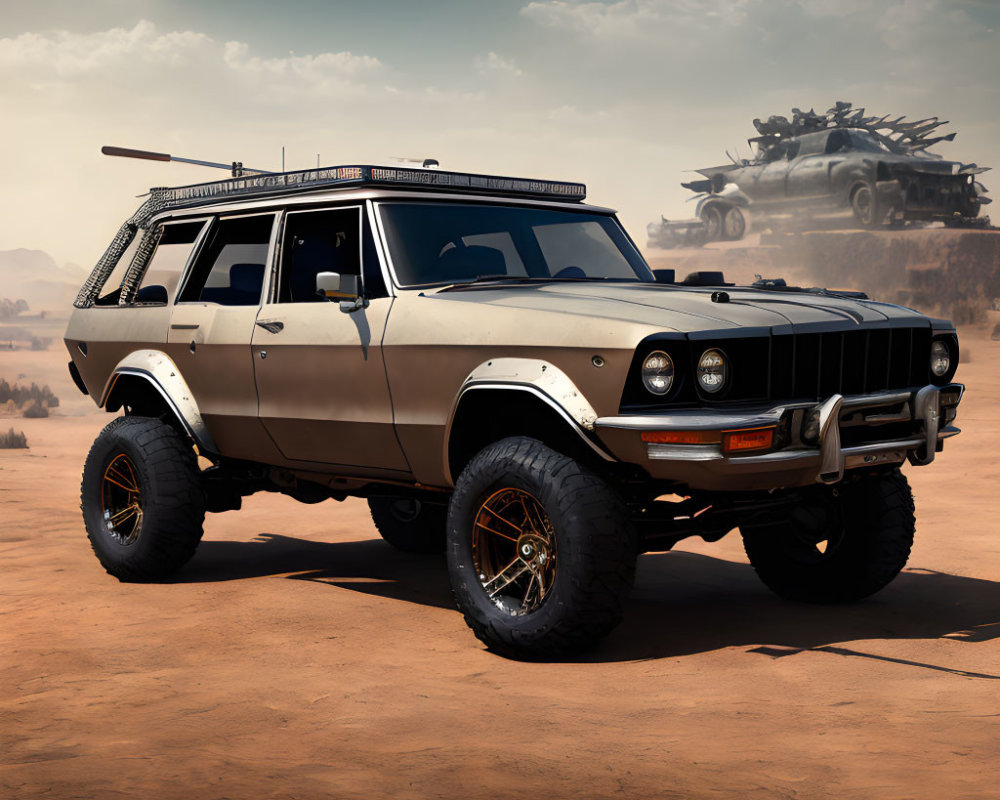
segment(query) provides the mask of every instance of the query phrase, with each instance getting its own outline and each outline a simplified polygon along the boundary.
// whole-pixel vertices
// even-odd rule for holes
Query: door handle
[[[256,325],[264,329],[273,334],[278,333],[283,330],[284,324],[280,321],[257,321]]]
[[[195,330],[199,328],[199,324],[195,323],[189,324],[173,323],[169,326],[173,330]]]

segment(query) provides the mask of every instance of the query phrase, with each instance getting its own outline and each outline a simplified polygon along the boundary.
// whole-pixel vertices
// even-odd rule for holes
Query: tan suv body
[[[592,643],[615,624],[639,550],[664,549],[688,535],[714,539],[738,525],[764,582],[787,596],[807,596],[819,570],[827,581],[822,599],[869,595],[899,571],[875,575],[850,536],[874,537],[884,505],[913,507],[898,465],[929,463],[950,435],[963,387],[950,382],[959,358],[953,326],[904,308],[823,290],[793,290],[779,282],[733,288],[716,275],[654,276],[611,210],[583,204],[583,186],[418,170],[345,167],[160,190],[121,230],[81,291],[65,335],[75,381],[103,407],[127,412],[96,445],[84,474],[84,511],[92,544],[107,569],[123,579],[146,579],[176,568],[195,552],[203,511],[239,508],[239,497],[261,489],[283,491],[307,502],[353,495],[368,497],[376,524],[388,542],[412,551],[448,550],[455,594],[469,624],[489,646],[517,655],[560,654]],[[180,459],[187,465],[175,491],[193,503],[187,518],[158,520],[157,471]],[[863,534],[858,534],[841,494],[868,505]],[[149,456],[143,437],[168,441],[174,460]],[[812,541],[812,555],[785,545],[789,526]],[[591,603],[571,593],[585,582],[608,587]],[[177,553],[157,561],[156,538],[174,545]],[[197,470],[193,448],[214,466]],[[571,510],[557,506],[579,492]]]

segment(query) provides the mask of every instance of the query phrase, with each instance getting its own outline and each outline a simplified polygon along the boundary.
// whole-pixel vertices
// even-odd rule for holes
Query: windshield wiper
[[[442,292],[460,289],[486,283],[543,283],[558,280],[563,280],[552,277],[542,277],[524,276],[504,274],[492,274],[488,275],[481,275],[471,279],[458,282],[443,287],[438,291]]]

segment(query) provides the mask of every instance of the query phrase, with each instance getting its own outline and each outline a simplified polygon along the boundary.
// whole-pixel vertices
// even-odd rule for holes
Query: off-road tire
[[[174,428],[158,419],[135,416],[118,417],[104,428],[95,441],[86,459],[81,486],[81,506],[89,540],[98,559],[108,573],[125,582],[147,582],[164,579],[186,564],[194,554],[202,536],[205,511],[205,495],[200,483],[200,474],[194,449]],[[113,536],[102,509],[102,488],[106,471],[114,458],[125,455],[134,468],[140,489],[141,525],[134,541],[125,545]]]
[[[620,622],[625,601],[633,583],[638,547],[626,508],[619,496],[607,483],[572,459],[531,438],[513,437],[491,444],[474,456],[459,476],[449,508],[447,557],[449,573],[456,602],[473,632],[490,650],[509,657],[521,659],[560,659],[592,647]],[[521,490],[536,498],[551,523],[557,547],[555,575],[547,595],[538,607],[517,617],[499,608],[489,597],[474,566],[472,537],[475,520],[486,499],[505,489]]]
[[[877,228],[881,226],[885,218],[887,210],[881,206],[874,186],[866,182],[857,186],[852,192],[850,198],[851,210],[856,222],[865,228]]]
[[[879,591],[892,581],[906,564],[913,541],[915,522],[913,497],[905,476],[897,469],[891,472],[864,476],[834,488],[818,487],[806,496],[815,498],[809,507],[807,498],[799,508],[786,508],[786,512],[741,527],[746,554],[761,580],[778,595],[789,599],[819,603],[839,603],[855,601]],[[823,529],[830,535],[825,552],[810,552],[806,543]],[[829,526],[809,524],[808,514],[820,511]]]
[[[723,237],[723,215],[717,203],[711,203],[703,208],[700,213],[700,217],[705,231],[706,241],[709,242],[720,241]]]
[[[722,228],[722,238],[727,241],[739,241],[745,236],[747,227],[745,215],[739,207],[733,206],[728,209],[723,217]]]
[[[414,499],[385,496],[368,497],[368,504],[375,527],[386,542],[400,551],[415,554],[436,554],[444,552],[446,541],[447,505],[433,504]]]

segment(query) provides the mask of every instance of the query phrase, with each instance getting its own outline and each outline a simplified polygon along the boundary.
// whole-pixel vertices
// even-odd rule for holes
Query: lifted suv
[[[590,646],[618,624],[640,552],[665,549],[694,534],[712,542],[739,526],[751,562],[765,583],[781,595],[811,601],[847,601],[870,595],[890,582],[907,561],[914,529],[913,501],[900,464],[927,464],[958,429],[952,426],[964,387],[951,382],[960,355],[953,326],[907,309],[824,290],[798,290],[777,281],[732,288],[716,273],[698,273],[677,284],[670,273],[652,273],[611,210],[583,204],[583,185],[422,170],[356,166],[235,179],[172,189],[158,189],[121,229],[79,294],[66,336],[75,383],[109,413],[125,409],[98,437],[83,468],[82,509],[92,548],[107,571],[125,582],[162,579],[190,560],[201,537],[204,513],[239,509],[242,497],[261,490],[280,491],[304,502],[364,496],[381,536],[403,551],[446,552],[455,599],[474,633],[495,651],[518,657],[555,658]]]

